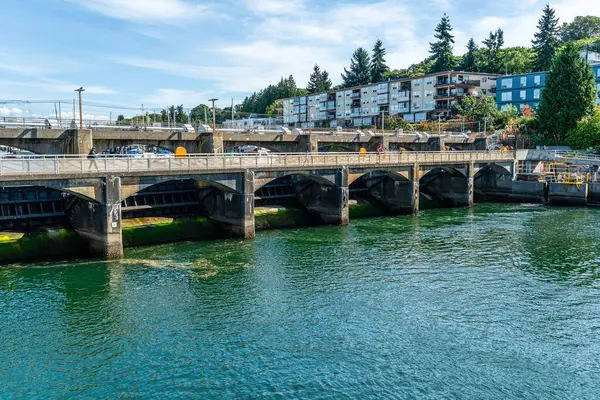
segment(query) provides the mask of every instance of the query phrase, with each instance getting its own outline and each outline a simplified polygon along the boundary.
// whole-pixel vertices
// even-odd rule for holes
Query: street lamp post
[[[82,92],[86,90],[82,87],[79,87],[81,88],[75,90],[79,95],[79,107],[80,125],[79,127],[80,131],[83,127],[82,110]]]
[[[213,134],[216,133],[216,123],[215,119],[216,114],[215,109],[215,102],[219,100],[220,99],[214,98],[208,100],[211,102],[212,102],[213,120]]]

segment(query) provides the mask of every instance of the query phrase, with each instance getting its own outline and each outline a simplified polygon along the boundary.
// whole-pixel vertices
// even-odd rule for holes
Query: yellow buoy
[[[175,151],[175,158],[185,158],[187,155],[187,150],[183,147],[179,146],[181,147],[177,147]]]

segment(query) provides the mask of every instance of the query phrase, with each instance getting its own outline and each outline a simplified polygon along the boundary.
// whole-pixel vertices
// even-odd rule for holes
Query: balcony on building
[[[356,89],[358,90],[353,90],[351,96],[349,96],[353,99],[359,99],[361,95],[361,93],[360,89]]]
[[[438,89],[437,93],[434,95],[434,99],[436,100],[449,99],[453,98],[454,96],[450,90],[444,90]]]
[[[330,100],[332,101],[327,101],[326,106],[326,110],[329,111],[335,111],[336,107],[336,103],[335,100]]]

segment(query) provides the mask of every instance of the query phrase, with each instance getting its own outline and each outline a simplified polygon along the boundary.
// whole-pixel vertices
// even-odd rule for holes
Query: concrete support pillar
[[[119,258],[123,256],[123,249],[121,225],[121,178],[116,176],[107,176],[103,180],[100,191],[99,202],[84,201],[80,201],[77,207],[74,208],[71,215],[76,230],[89,244],[91,256],[111,259],[112,258]]]
[[[235,236],[247,239],[253,239],[255,236],[254,197],[255,190],[254,189],[254,172],[252,171],[246,170],[242,175],[241,179],[243,188],[241,189],[240,200],[240,209],[242,213],[239,224],[233,226],[233,232]]]
[[[89,129],[75,129],[67,131],[70,138],[69,142],[68,151],[67,149],[68,154],[88,154],[93,146],[93,131]]]
[[[349,218],[349,211],[348,206],[349,198],[348,169],[345,167],[336,171],[333,184],[325,184],[314,182],[303,188],[297,196],[298,201],[312,214],[322,223],[329,225],[347,225]]]
[[[200,140],[202,143],[201,148],[203,152],[208,153],[216,154],[220,154],[224,153],[223,132],[210,132],[208,133],[202,133]]]
[[[336,187],[338,192],[337,195],[338,202],[337,209],[337,219],[336,223],[340,225],[348,225],[349,219],[349,180],[348,167],[344,167],[336,173]]]
[[[254,172],[246,170],[245,172],[241,173],[236,177],[238,192],[222,190],[215,191],[212,200],[214,203],[209,207],[212,211],[208,217],[220,223],[225,237],[237,237],[247,239],[251,239],[255,237],[254,215]]]
[[[388,152],[390,147],[389,145],[390,141],[390,136],[388,135],[383,135],[379,136],[373,137],[373,145],[368,147],[370,147],[374,150],[378,148],[380,144],[382,147],[384,152]]]
[[[419,211],[419,197],[420,193],[419,189],[420,171],[419,164],[415,164],[411,167],[410,174],[411,198],[411,207],[413,215],[418,215]]]
[[[474,183],[475,167],[474,163],[468,163],[466,170],[466,207],[470,207],[473,206],[474,200]]]
[[[317,153],[318,151],[318,135],[314,134],[309,134],[305,135],[298,135],[298,148],[300,152],[304,152]]]

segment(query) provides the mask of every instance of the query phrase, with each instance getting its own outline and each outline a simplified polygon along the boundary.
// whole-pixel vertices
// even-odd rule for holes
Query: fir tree
[[[327,91],[331,90],[332,86],[332,82],[327,71],[323,70],[321,74],[320,81],[320,90],[323,91]]]
[[[502,29],[499,29],[494,32],[490,32],[489,37],[482,42],[485,46],[483,54],[484,57],[483,68],[485,72],[494,73],[501,73],[503,69],[502,66],[503,62],[501,56],[501,48],[504,43],[504,35]]]
[[[476,53],[478,51],[478,47],[472,37],[467,44],[467,53],[464,55],[461,66],[461,70],[467,72],[478,72],[477,64]]]
[[[384,80],[385,73],[389,71],[389,67],[386,65],[385,54],[386,56],[386,51],[381,40],[378,39],[375,44],[373,50],[371,62],[371,82],[380,82]]]
[[[344,68],[344,72],[342,75],[343,83],[344,87],[350,87],[357,86],[369,83],[371,75],[370,72],[370,59],[368,53],[362,48],[358,48],[353,54],[351,61],[350,70]]]
[[[538,23],[538,32],[535,33],[532,43],[533,50],[535,51],[536,55],[533,61],[533,67],[535,71],[547,71],[552,64],[552,61],[557,49],[558,43],[557,37],[559,32],[558,23],[558,18],[555,17],[555,11],[548,5],[543,9],[543,14]]]
[[[431,72],[439,72],[452,70],[455,66],[455,60],[453,54],[454,37],[451,33],[452,29],[449,18],[445,13],[441,21],[436,27],[434,36],[438,41],[434,43],[430,43],[430,53],[434,59],[434,63],[430,71]]]
[[[306,88],[307,89],[309,93],[316,93],[320,91],[320,90],[322,75],[320,68],[316,63],[313,68],[313,71],[310,76]]]
[[[557,54],[551,67],[551,71],[547,73],[546,85],[543,91],[538,116],[541,132],[544,138],[553,140],[557,143],[561,143],[564,139],[567,132],[576,126],[577,122],[583,117],[591,114],[596,104],[597,92],[595,84],[593,71],[587,62],[580,57],[577,47],[569,43]]]

